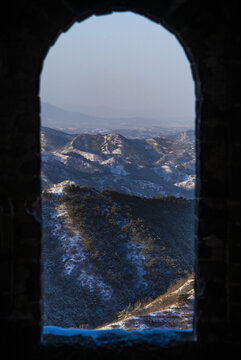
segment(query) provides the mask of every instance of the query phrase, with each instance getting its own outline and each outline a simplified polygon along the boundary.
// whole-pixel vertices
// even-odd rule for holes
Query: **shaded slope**
[[[41,129],[41,150],[43,153],[55,150],[67,144],[74,136],[61,131],[42,126]]]
[[[44,268],[44,279],[48,284],[49,292],[54,286],[59,296],[59,304],[58,317],[50,308],[58,305],[52,301],[51,294],[45,291],[45,307],[46,311],[45,324],[64,326],[80,326],[87,323],[89,327],[100,326],[104,323],[114,321],[117,313],[126,308],[129,304],[134,305],[137,301],[147,298],[155,298],[167,290],[171,283],[193,271],[194,254],[193,249],[193,222],[194,206],[193,201],[173,198],[143,199],[105,190],[101,192],[92,188],[84,187],[80,188],[74,185],[65,187],[66,184],[60,184],[47,192],[43,204],[44,228],[44,254],[43,258]],[[59,281],[56,280],[55,268],[58,268]]]
[[[155,328],[192,329],[193,325],[194,297],[194,278],[193,274],[179,280],[176,284],[170,286],[167,292],[150,302],[144,304],[140,301],[135,304],[134,307],[129,306],[118,314],[118,319],[114,322],[105,325],[96,329],[103,330],[120,328],[128,331],[135,330],[147,330]]]

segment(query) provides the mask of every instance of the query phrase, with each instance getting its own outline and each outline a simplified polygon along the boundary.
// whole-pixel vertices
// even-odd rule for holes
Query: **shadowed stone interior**
[[[238,4],[182,0],[141,0],[100,0],[79,1],[73,0],[52,1],[38,0],[24,0],[14,3],[7,2],[1,14],[0,31],[1,121],[0,140],[1,176],[1,248],[1,324],[5,331],[2,339],[10,360],[22,356],[26,359],[61,359],[88,358],[96,354],[96,345],[45,347],[40,344],[41,327],[40,310],[41,289],[40,281],[41,218],[40,189],[40,117],[39,82],[43,61],[50,46],[54,44],[60,33],[67,30],[75,21],[81,21],[94,14],[98,15],[128,10],[141,14],[161,24],[174,33],[182,45],[190,61],[196,90],[196,138],[197,160],[196,212],[196,249],[197,253],[196,276],[196,312],[194,326],[198,341],[177,342],[171,347],[147,344],[143,339],[136,343],[125,341],[122,347],[118,343],[112,350],[98,349],[98,358],[135,358],[145,351],[153,358],[201,358],[210,353],[217,355],[219,350],[229,352],[240,345],[239,329],[241,324],[241,252],[240,239],[241,217],[240,164],[241,146],[241,100],[239,86],[240,82],[239,75],[241,65],[240,48],[241,43]]]

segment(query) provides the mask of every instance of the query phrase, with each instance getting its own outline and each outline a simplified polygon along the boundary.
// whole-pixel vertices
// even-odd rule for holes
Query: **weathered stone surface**
[[[240,24],[238,4],[181,0],[168,1],[136,0],[49,1],[23,0],[15,3],[7,2],[1,14],[0,31],[1,52],[0,56],[1,116],[0,128],[1,208],[0,214],[2,219],[1,236],[1,277],[3,286],[1,290],[1,323],[5,330],[4,342],[10,359],[23,356],[27,359],[88,358],[96,353],[68,348],[43,348],[39,345],[41,324],[39,320],[40,298],[40,226],[36,206],[31,216],[31,205],[37,201],[40,190],[39,121],[39,79],[44,58],[49,48],[55,41],[60,33],[67,30],[76,20],[80,21],[93,14],[105,14],[115,10],[133,10],[163,24],[174,33],[183,45],[191,64],[196,87],[197,177],[197,236],[200,242],[197,264],[198,283],[205,285],[203,295],[197,294],[197,342],[153,351],[153,357],[166,356],[171,359],[177,357],[197,359],[213,353],[216,358],[218,349],[229,352],[240,339],[236,334],[241,324],[240,277],[241,251],[234,238],[239,236],[241,217],[240,181],[238,172],[240,168],[239,157],[241,141],[240,50]],[[120,357],[139,356],[138,347],[134,346]],[[99,351],[99,357],[111,358],[121,356],[116,352]]]

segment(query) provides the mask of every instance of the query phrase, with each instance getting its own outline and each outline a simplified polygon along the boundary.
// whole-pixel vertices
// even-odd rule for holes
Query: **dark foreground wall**
[[[94,14],[105,14],[114,11],[132,10],[160,23],[176,34],[190,61],[196,88],[197,183],[196,219],[197,277],[196,285],[197,299],[194,325],[197,335],[197,342],[176,345],[171,348],[146,349],[146,356],[154,358],[191,359],[202,358],[212,351],[217,355],[218,350],[229,352],[240,344],[239,330],[241,323],[241,192],[239,173],[241,169],[241,125],[240,70],[241,64],[240,47],[241,43],[239,12],[233,2],[189,0],[144,0],[140,1],[126,0],[87,1],[81,0],[23,0],[16,2],[6,2],[6,7],[1,9],[0,34],[0,80],[1,94],[0,166],[1,262],[1,327],[5,329],[1,340],[7,351],[5,358],[12,359],[22,356],[26,359],[60,359],[89,358],[92,354],[97,358],[138,358],[144,351],[143,344],[134,345],[120,352],[113,351],[66,347],[51,348],[40,346],[40,266],[41,210],[39,198],[40,194],[39,118],[40,106],[38,94],[42,63],[50,46],[54,43],[60,33],[67,30],[75,21],[80,21]]]

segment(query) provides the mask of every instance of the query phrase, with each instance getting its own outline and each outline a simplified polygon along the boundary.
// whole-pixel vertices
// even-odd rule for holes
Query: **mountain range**
[[[42,185],[44,189],[62,181],[69,180],[75,181],[78,185],[87,185],[92,186],[99,190],[108,189],[144,197],[163,196],[172,195],[177,197],[194,198],[195,182],[195,154],[194,133],[192,129],[169,135],[146,138],[128,138],[118,133],[98,134],[72,134],[42,126],[41,132],[42,162]]]
[[[91,133],[73,133],[42,126],[41,131],[41,140],[42,214],[43,218],[42,237],[42,313],[43,325],[51,325],[97,329],[108,329],[121,328],[128,330],[139,329],[143,330],[155,327],[183,328],[192,329],[194,292],[193,285],[194,253],[194,203],[195,177],[195,152],[194,133],[192,129],[181,131],[162,131],[158,128],[123,129],[122,135],[115,129],[106,133],[99,129],[92,128]],[[147,136],[153,132],[156,136]]]

